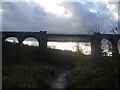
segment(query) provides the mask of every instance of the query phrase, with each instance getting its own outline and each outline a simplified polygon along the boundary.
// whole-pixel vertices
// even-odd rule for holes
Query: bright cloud
[[[1,10],[0,8],[0,12],[3,12],[2,8]]]
[[[118,19],[118,9],[117,3],[112,2],[108,2],[108,0],[106,0],[103,2],[98,2],[95,0],[92,2],[86,2],[82,0],[81,0],[78,2],[64,2],[61,0],[54,0],[50,1],[44,0],[34,0],[34,2],[28,2],[31,0],[24,0],[27,2],[3,2],[2,9],[0,9],[4,11],[2,17],[3,18],[2,27],[3,30],[18,30],[27,31],[25,30],[32,31],[38,31],[45,30],[49,32],[50,33],[84,33],[86,32],[86,28],[93,26],[93,27],[97,25],[102,24],[107,33],[108,33],[115,27],[117,27]]]
[[[75,42],[49,42],[47,44],[49,48],[53,48],[53,49],[60,49],[60,50],[69,50],[69,51],[76,52],[77,51],[77,46],[78,46],[82,53],[86,55],[90,55],[91,54],[91,47],[90,47],[90,43],[87,43],[87,44],[89,44],[88,46],[85,45],[86,43],[75,43]],[[76,46],[76,45],[78,45]]]
[[[63,7],[57,4],[61,3],[56,0],[47,2],[49,1],[47,0],[41,0],[43,1],[39,0],[36,0],[34,1],[45,9],[45,12],[53,13],[59,15],[60,15],[64,14],[65,10],[64,7]]]

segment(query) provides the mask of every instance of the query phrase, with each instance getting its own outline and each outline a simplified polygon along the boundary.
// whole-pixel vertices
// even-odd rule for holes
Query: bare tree
[[[115,27],[110,31],[110,33],[117,34],[118,34],[118,29],[119,28]]]
[[[104,29],[102,24],[98,24],[100,25],[96,25],[94,31],[96,33],[105,33],[106,32],[105,29]]]
[[[48,46],[48,48],[56,49],[56,46],[54,45],[50,45],[52,46]]]
[[[76,47],[75,45],[77,52],[78,52],[82,53],[82,49],[79,44],[79,42],[76,42]]]
[[[88,35],[90,34],[94,34],[94,27],[92,26],[87,26],[89,27],[85,27],[85,34],[89,34]]]
[[[86,27],[86,33],[88,34],[101,33],[106,33],[106,31],[103,26],[102,24],[96,24],[98,25]]]
[[[100,25],[91,26],[86,28],[86,33],[88,34],[92,34],[96,33],[105,34],[106,32],[106,31],[103,26],[102,24],[98,24]],[[112,50],[112,45],[109,41],[108,43],[108,40],[104,40],[106,41],[100,44],[103,44],[101,48],[103,49],[103,52],[106,57],[107,55],[106,51],[105,53],[104,51],[107,46],[108,48],[108,52],[111,52]],[[118,33],[118,29],[116,27],[112,29],[111,33],[117,34]]]

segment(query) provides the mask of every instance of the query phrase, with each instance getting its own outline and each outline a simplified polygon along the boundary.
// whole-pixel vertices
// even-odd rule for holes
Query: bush
[[[119,87],[119,83],[118,79],[119,81],[118,72],[119,72],[118,65],[118,57],[120,56],[114,57],[104,57],[100,56],[95,58],[91,57],[88,58],[87,56],[84,60],[80,61],[80,60],[76,62],[79,62],[76,68],[69,74],[67,80],[68,78],[68,83],[67,87],[70,88],[114,88]]]

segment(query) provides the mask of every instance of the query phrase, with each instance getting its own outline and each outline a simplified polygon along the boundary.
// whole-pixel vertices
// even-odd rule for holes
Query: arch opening
[[[120,55],[120,39],[119,39],[117,44],[119,53]]]
[[[32,46],[39,47],[39,43],[37,39],[33,37],[28,37],[26,38],[25,38],[23,42],[21,43],[25,45]]]
[[[91,53],[91,43],[89,42],[47,42],[48,49],[49,48],[63,50],[65,50],[75,52],[79,51],[80,52],[86,55],[90,55]]]
[[[102,39],[101,42],[101,47],[103,56],[112,56],[112,43],[107,39]]]
[[[19,43],[18,39],[15,37],[8,37],[8,38],[4,40],[10,42],[15,43]]]

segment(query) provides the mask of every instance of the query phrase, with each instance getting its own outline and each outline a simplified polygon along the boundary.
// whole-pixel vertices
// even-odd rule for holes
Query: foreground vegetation
[[[70,88],[72,88],[72,90],[75,88],[118,88],[120,87],[119,78],[119,62],[120,56],[110,57],[97,56],[95,57],[90,56],[86,57],[83,57],[78,54],[78,57],[77,55],[74,71],[73,69],[67,77],[68,81],[67,83],[68,83],[67,87]]]
[[[66,78],[67,78],[67,88],[72,88],[72,90],[75,88],[118,88],[120,87],[119,82],[119,60],[120,56],[111,57],[107,57],[97,56],[96,57],[90,56],[86,56],[82,54],[79,52],[75,52],[56,50],[48,49],[44,49],[36,47],[25,46],[25,45],[14,44],[7,42],[3,42],[3,61],[2,59],[3,65],[3,77],[2,75],[3,81],[2,79],[3,88],[45,88],[49,89],[51,83],[61,72],[68,71],[69,69],[69,73]]]
[[[65,51],[65,52],[58,50],[44,49],[36,47],[25,46],[25,45],[14,44],[7,42],[3,42],[3,60],[3,64],[2,68],[3,72],[2,82],[3,88],[39,88],[49,88],[51,83],[60,73],[69,69],[73,67],[73,63],[74,63],[72,58],[68,56],[71,55],[72,57],[72,52]]]

